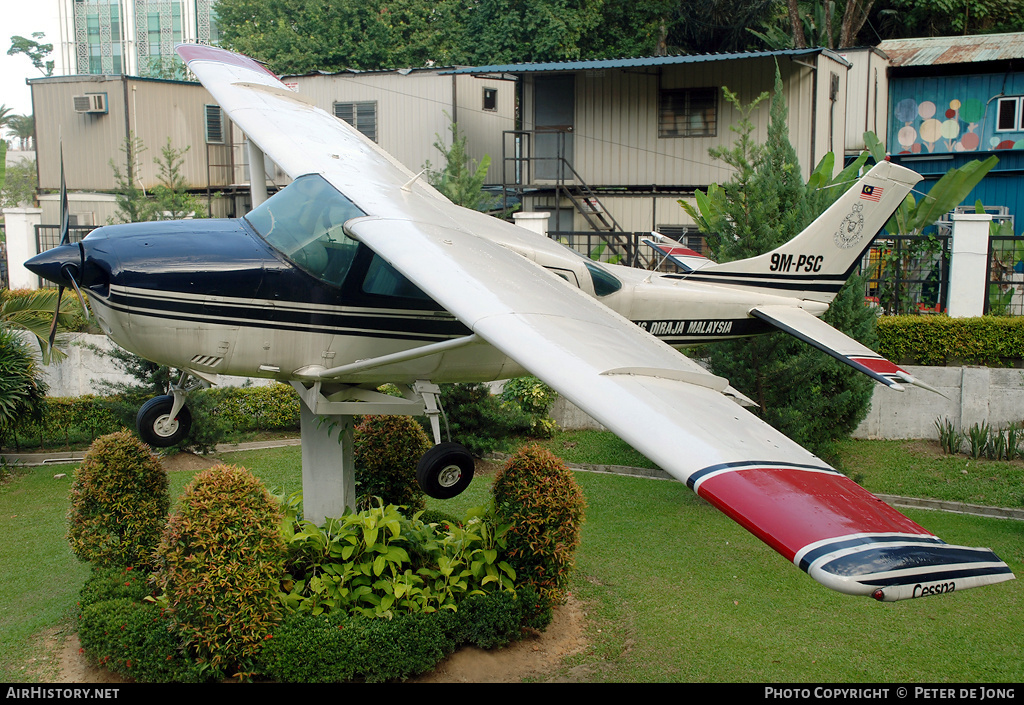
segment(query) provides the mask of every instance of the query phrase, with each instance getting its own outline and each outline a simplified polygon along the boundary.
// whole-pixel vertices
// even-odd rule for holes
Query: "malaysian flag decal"
[[[883,194],[884,189],[881,187],[869,185],[863,186],[860,198],[874,202],[878,202]]]

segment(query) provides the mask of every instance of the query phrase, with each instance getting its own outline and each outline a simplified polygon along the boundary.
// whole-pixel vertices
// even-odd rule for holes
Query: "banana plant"
[[[886,225],[886,230],[893,235],[915,236],[921,234],[924,229],[934,224],[946,214],[958,206],[998,162],[998,157],[992,156],[983,161],[974,160],[958,168],[951,169],[934,184],[927,194],[917,201],[910,192]]]

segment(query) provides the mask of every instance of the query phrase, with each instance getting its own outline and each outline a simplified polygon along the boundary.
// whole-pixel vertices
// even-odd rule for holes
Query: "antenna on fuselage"
[[[414,177],[401,187],[401,190],[409,192],[414,184],[419,178],[427,169],[424,169],[417,173]]]

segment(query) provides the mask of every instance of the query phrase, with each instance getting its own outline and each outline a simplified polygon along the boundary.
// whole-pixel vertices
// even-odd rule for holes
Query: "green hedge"
[[[66,446],[72,443],[88,443],[103,435],[116,432],[127,426],[134,428],[135,407],[128,408],[122,399],[85,395],[80,397],[48,397],[44,399],[40,420],[26,418],[21,420],[15,430],[17,439],[5,438],[4,445],[20,448]],[[299,398],[294,389],[285,383],[264,386],[215,388],[194,392],[195,396],[203,396],[212,402],[212,412],[227,423],[234,433],[244,433],[262,431],[298,431],[300,424]]]
[[[882,316],[877,321],[879,353],[895,363],[939,366],[968,364],[995,367],[1019,367],[1024,357],[1024,317],[1003,317],[989,316],[974,318],[951,318],[947,316]]]

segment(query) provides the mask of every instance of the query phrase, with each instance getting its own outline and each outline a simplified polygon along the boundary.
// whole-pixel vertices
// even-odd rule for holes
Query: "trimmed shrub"
[[[416,480],[416,467],[421,457],[433,444],[418,422],[411,416],[379,415],[368,415],[360,418],[354,428],[354,462],[359,506],[366,507],[374,496],[380,499],[384,505],[390,504],[407,507],[410,514],[423,509],[425,502],[425,497]]]
[[[261,673],[280,682],[325,683],[344,682],[360,678],[373,682],[403,679],[430,670],[443,658],[453,652],[457,645],[452,638],[459,620],[456,614],[448,611],[431,614],[404,614],[391,619],[351,616],[338,612],[316,616],[297,614],[289,616],[274,632],[261,651],[259,664]]]
[[[146,572],[129,567],[115,566],[94,567],[91,574],[80,591],[78,606],[80,611],[93,604],[105,601],[124,598],[139,602],[151,595],[151,590]]]
[[[93,443],[80,466],[76,469],[72,485],[68,537],[72,550],[79,559],[101,565],[133,566],[148,569],[152,564],[151,554],[159,542],[169,506],[167,474],[151,449],[126,430],[100,437]]]
[[[140,602],[131,598],[118,598],[95,602],[84,607],[78,621],[78,634],[82,649],[96,663],[114,672],[141,682],[199,682],[204,679],[200,668],[181,650],[179,637],[173,632],[171,622],[155,604]]]
[[[966,364],[1005,367],[1019,365],[1024,357],[1024,317],[987,316],[974,318],[951,318],[947,316],[884,316],[877,319],[877,333],[879,341],[878,353],[899,364],[937,365]]]
[[[541,446],[526,446],[513,455],[495,477],[492,487],[496,515],[499,522],[510,525],[504,536],[506,560],[515,571],[517,585],[533,585],[544,600],[554,604],[562,602],[569,572],[573,564],[586,504],[584,497],[571,472],[562,461]]]
[[[257,479],[243,468],[220,464],[197,474],[186,488],[175,512],[171,516],[158,549],[157,585],[166,593],[166,601],[173,611],[175,626],[201,664],[218,673],[234,668],[247,672],[261,643],[282,616],[277,587],[284,572],[284,544],[280,529],[282,518],[280,506]]]

